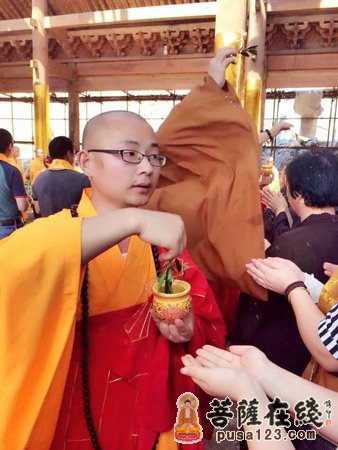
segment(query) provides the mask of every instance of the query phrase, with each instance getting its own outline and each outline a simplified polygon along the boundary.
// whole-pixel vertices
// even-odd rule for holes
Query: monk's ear
[[[90,153],[86,150],[80,150],[78,154],[78,163],[83,173],[89,177],[92,175],[91,169],[92,163],[92,159]]]

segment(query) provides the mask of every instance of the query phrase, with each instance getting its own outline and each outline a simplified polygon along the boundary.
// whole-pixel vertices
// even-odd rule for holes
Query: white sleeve
[[[315,278],[313,274],[310,274],[304,273],[305,278],[304,279],[305,284],[310,295],[314,303],[318,303],[320,294],[324,285],[319,281]]]

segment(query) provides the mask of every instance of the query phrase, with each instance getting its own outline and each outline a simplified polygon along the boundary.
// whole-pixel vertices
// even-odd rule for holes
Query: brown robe
[[[192,90],[179,105],[174,108],[157,133],[161,151],[168,156],[169,162],[162,170],[159,184],[149,203],[149,208],[181,214],[187,228],[189,252],[209,280],[237,288],[261,298],[265,298],[265,291],[254,282],[246,272],[245,265],[252,258],[264,257],[263,238],[263,225],[258,185],[259,173],[259,150],[256,129],[251,119],[241,106],[231,86],[220,89],[211,77],[207,77],[206,82]]]

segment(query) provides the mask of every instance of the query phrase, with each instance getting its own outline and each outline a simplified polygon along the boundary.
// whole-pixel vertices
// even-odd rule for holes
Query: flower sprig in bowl
[[[158,277],[157,284],[157,288],[160,292],[162,290],[164,293],[169,294],[173,294],[172,284],[173,278],[173,271],[176,271],[180,273],[182,272],[182,264],[180,260],[176,258],[166,262],[161,273],[162,274]]]

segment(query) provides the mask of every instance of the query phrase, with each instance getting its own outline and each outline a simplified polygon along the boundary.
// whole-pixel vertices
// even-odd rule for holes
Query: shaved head
[[[152,164],[154,155],[158,155],[159,149],[155,133],[147,121],[137,114],[126,111],[114,111],[101,114],[89,120],[84,130],[82,148],[78,156],[80,166],[85,174],[90,178],[92,189],[91,200],[96,210],[102,212],[117,208],[143,206],[148,200],[156,186],[160,173],[160,167]],[[142,158],[135,162],[129,162],[127,159],[138,154]],[[126,155],[126,160],[122,155]]]
[[[19,157],[20,157],[20,148],[16,146],[13,146],[11,152],[12,157],[16,158]]]
[[[105,137],[109,134],[113,134],[115,130],[120,132],[124,129],[126,130],[136,122],[141,122],[151,128],[147,121],[137,114],[129,111],[110,111],[98,115],[89,120],[86,125],[83,133],[82,146],[84,149],[95,148],[97,145],[98,137],[101,136]]]

